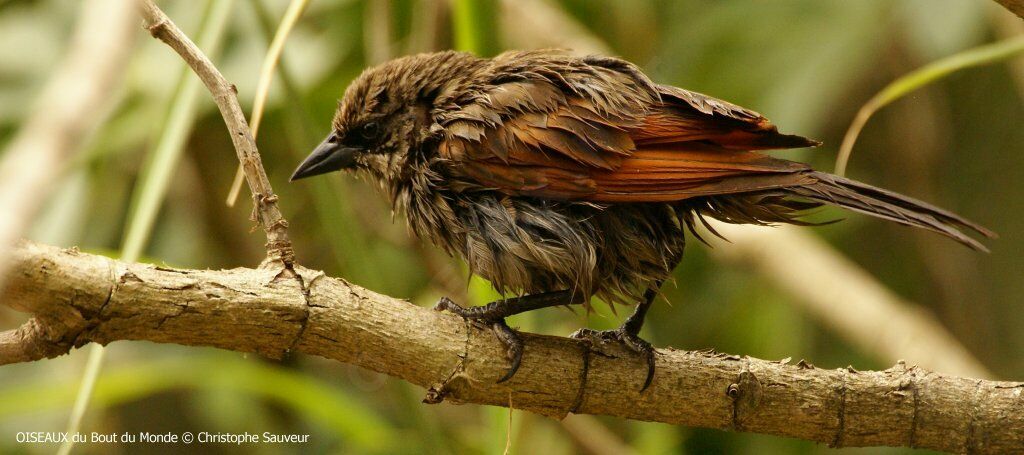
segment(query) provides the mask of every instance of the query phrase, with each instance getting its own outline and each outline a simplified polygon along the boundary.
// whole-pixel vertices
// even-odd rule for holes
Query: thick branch
[[[243,170],[248,185],[254,197],[254,216],[266,233],[268,260],[279,261],[289,269],[294,262],[294,254],[287,232],[288,225],[277,205],[277,198],[272,189],[264,169],[253,137],[236,96],[236,90],[202,52],[151,0],[142,0],[142,15],[151,34],[173,48],[193,70],[210,91],[224,119]]]
[[[559,418],[570,412],[796,437],[841,446],[909,446],[968,453],[1003,453],[1024,451],[1024,413],[1019,412],[1024,383],[995,382],[946,376],[901,363],[885,372],[859,372],[849,368],[831,370],[715,353],[659,350],[655,380],[648,392],[638,392],[646,372],[641,360],[615,346],[599,346],[589,356],[589,370],[584,372],[584,346],[566,338],[523,334],[527,346],[522,369],[509,383],[494,384],[507,368],[500,346],[491,333],[450,316],[371,292],[296,265],[306,287],[300,289],[299,280],[281,278],[272,270],[243,268],[220,271],[180,270],[117,261],[72,250],[27,243],[17,249],[4,303],[35,315],[34,323],[0,336],[0,364],[59,355],[90,342],[107,343],[118,340],[138,340],[215,347],[279,358],[292,351],[322,356],[398,377],[430,389],[428,399],[507,406],[510,400],[516,407]]]

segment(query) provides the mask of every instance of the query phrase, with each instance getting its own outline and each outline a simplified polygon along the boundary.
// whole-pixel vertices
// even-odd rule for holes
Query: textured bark
[[[518,375],[506,384],[493,384],[507,368],[499,345],[490,333],[453,317],[355,287],[317,272],[291,265],[292,253],[282,218],[232,88],[190,41],[148,0],[143,13],[154,36],[168,43],[197,71],[221,108],[256,200],[256,216],[267,233],[270,260],[285,267],[215,271],[179,270],[119,262],[106,258],[34,244],[21,244],[14,252],[12,275],[2,302],[36,316],[19,329],[0,333],[0,364],[54,357],[86,343],[137,340],[217,347],[279,358],[292,351],[319,355],[389,374],[428,388],[427,399],[513,406],[556,417],[575,412],[795,437],[841,446],[893,445],[975,453],[1024,452],[1024,384],[950,377],[902,364],[881,372],[858,372],[852,369],[820,370],[802,361],[793,365],[709,352],[659,351],[657,376],[650,390],[638,393],[646,371],[641,360],[615,346],[597,347],[592,352],[573,340],[526,334],[524,364]],[[1024,7],[1020,0],[997,0],[1020,16]]]
[[[913,446],[955,452],[986,453],[1024,452],[1024,383],[998,382],[947,376],[900,363],[885,371],[859,372],[851,368],[818,369],[802,361],[795,365],[705,351],[658,350],[656,376],[649,391],[638,392],[646,374],[643,360],[615,346],[596,346],[589,356],[583,344],[566,338],[525,334],[526,349],[522,369],[509,383],[494,384],[507,368],[502,349],[491,333],[455,317],[366,290],[296,265],[301,281],[269,269],[183,270],[123,262],[66,249],[23,242],[16,251],[3,303],[36,316],[21,329],[0,334],[0,364],[57,356],[87,343],[137,340],[223,348],[278,359],[293,351],[326,357],[394,376],[427,388],[427,402],[454,401],[515,407],[559,418],[571,412],[794,437],[839,446]]]

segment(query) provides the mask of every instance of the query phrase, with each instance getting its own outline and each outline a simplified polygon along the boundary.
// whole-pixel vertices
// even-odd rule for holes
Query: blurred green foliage
[[[1007,36],[1003,10],[984,0],[636,0],[553,0],[546,2],[623,57],[640,64],[656,80],[707,93],[759,110],[785,130],[824,140],[823,148],[783,153],[829,171],[844,130],[860,106],[891,80],[931,61]],[[1021,260],[1024,226],[1024,130],[1018,126],[1024,115],[1024,71],[1019,63],[966,70],[925,88],[879,112],[862,134],[847,175],[948,207],[1003,234],[990,255],[976,255],[942,239],[858,217],[814,230],[897,292],[933,312],[991,369],[1004,378],[1024,378]],[[347,175],[287,184],[292,168],[327,132],[336,102],[348,82],[377,56],[458,47],[489,55],[517,46],[519,29],[500,0],[386,0],[386,8],[355,0],[313,1],[286,46],[259,138],[261,154],[290,226],[300,262],[380,292],[430,306],[441,294],[479,304],[496,297],[483,279],[467,280],[465,266],[413,238],[373,185]],[[298,446],[203,446],[210,453],[501,453],[509,436],[514,453],[573,453],[580,437],[553,420],[515,412],[511,435],[506,435],[507,409],[418,403],[423,391],[402,382],[317,358],[295,356],[277,364],[237,353],[135,342],[113,344],[83,431],[243,431],[311,434],[310,444]],[[30,235],[34,240],[113,255],[118,253],[147,160],[167,126],[183,65],[176,55],[142,31],[123,87],[110,95],[117,103],[81,158],[74,159]],[[658,345],[715,349],[765,358],[807,358],[824,367],[886,368],[868,352],[857,351],[817,323],[758,275],[710,261],[703,246],[695,243],[664,293],[671,303],[655,306],[644,334]],[[201,92],[180,159],[162,162],[171,182],[142,259],[182,267],[211,268],[256,265],[262,257],[263,234],[253,229],[246,197],[232,210],[222,205],[237,163],[223,123],[209,98]],[[0,145],[16,131],[44,79],[61,56],[79,6],[74,0],[0,1]],[[0,368],[0,434],[63,430],[85,356],[77,352],[59,359]],[[828,449],[803,441],[599,418],[606,430],[639,453],[816,453]],[[262,57],[288,2],[253,0],[235,3],[216,64],[237,87],[244,108],[250,109]],[[611,329],[623,318],[600,305],[590,316],[554,308],[515,318],[512,324],[540,332],[566,334],[582,325]],[[186,33],[197,34],[204,9],[192,1],[166,0],[161,5]],[[0,437],[0,453],[50,453],[55,447],[17,444],[12,437]],[[123,452],[168,452],[174,447],[134,446]],[[108,453],[113,447],[84,444],[77,453]],[[25,315],[2,312],[4,328],[20,323]]]

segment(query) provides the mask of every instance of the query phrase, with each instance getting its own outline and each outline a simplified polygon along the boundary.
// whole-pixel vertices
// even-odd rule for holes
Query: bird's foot
[[[617,342],[623,345],[630,350],[644,357],[646,361],[648,369],[646,378],[640,392],[644,391],[649,387],[652,382],[655,370],[655,351],[652,345],[635,334],[622,327],[614,330],[599,331],[587,328],[582,328],[570,335],[570,338],[587,341],[593,344],[600,343]]]
[[[501,383],[512,378],[519,368],[524,350],[523,342],[517,333],[509,327],[502,316],[495,315],[491,306],[465,308],[446,297],[442,297],[432,308],[436,311],[446,311],[457,315],[473,323],[491,329],[498,340],[506,349],[506,357],[510,363],[510,368],[503,377],[496,382]]]

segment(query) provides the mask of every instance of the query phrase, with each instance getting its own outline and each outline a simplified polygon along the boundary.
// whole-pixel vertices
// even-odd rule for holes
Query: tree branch
[[[658,351],[658,373],[650,390],[638,393],[645,371],[640,360],[615,346],[587,347],[569,339],[525,334],[524,366],[510,383],[493,383],[506,369],[500,346],[489,332],[457,319],[359,288],[294,264],[287,229],[231,85],[157,7],[147,0],[142,11],[152,34],[174,48],[206,83],[223,115],[255,199],[254,215],[268,235],[268,258],[297,273],[298,280],[269,269],[237,269],[226,271],[179,270],[118,262],[111,259],[34,244],[24,244],[14,251],[14,265],[4,302],[36,316],[20,328],[0,334],[0,364],[53,357],[93,341],[138,340],[218,347],[279,358],[293,351],[323,356],[389,374],[428,388],[427,402],[454,401],[518,407],[554,417],[576,412],[796,437],[839,446],[900,445],[970,453],[1004,453],[1024,450],[1024,416],[1016,411],[1024,384],[950,377],[901,364],[881,372],[858,372],[852,369],[821,370],[801,361],[797,366],[711,352]],[[1004,0],[1004,6],[1020,14],[1020,0]]]
[[[253,218],[260,223],[267,236],[267,260],[273,263],[279,263],[290,270],[294,262],[294,253],[287,231],[288,224],[277,206],[277,197],[273,191],[264,169],[252,134],[236,96],[237,92],[235,86],[229,83],[214,65],[202,52],[151,0],[142,0],[142,15],[151,34],[175,50],[193,70],[210,91],[225,121],[248,185],[254,197]]]
[[[491,333],[457,318],[369,291],[295,265],[304,285],[266,269],[182,270],[123,262],[70,250],[24,242],[17,250],[3,302],[36,317],[20,329],[0,335],[0,364],[58,356],[92,341],[103,344],[118,340],[141,340],[199,346],[209,346],[279,358],[293,352],[317,355],[391,375],[428,388],[427,402],[451,401],[506,406],[510,400],[517,407],[557,418],[571,412],[794,437],[840,446],[908,446],[967,453],[1003,453],[1024,451],[1024,413],[1019,412],[1024,383],[997,382],[946,376],[901,363],[883,372],[858,372],[852,368],[818,369],[802,361],[795,365],[703,351],[658,350],[656,379],[648,391],[639,393],[646,372],[643,360],[617,346],[596,346],[588,356],[583,344],[566,338],[524,334],[526,349],[522,368],[509,383],[495,384],[507,368],[502,349]]]

